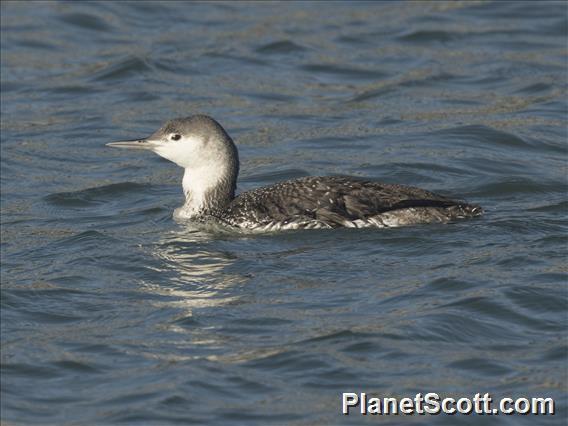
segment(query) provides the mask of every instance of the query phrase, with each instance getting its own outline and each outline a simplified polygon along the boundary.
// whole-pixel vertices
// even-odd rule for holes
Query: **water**
[[[199,424],[288,425],[428,422],[434,424],[565,424],[567,395],[567,243],[566,158],[567,26],[565,2],[348,3],[56,3],[2,2],[2,109],[1,132],[2,222],[1,349],[2,373],[1,418],[5,425]],[[105,142],[149,135],[166,119],[200,112],[219,119],[237,142],[242,160],[239,191],[305,175],[344,174],[418,186],[483,205],[484,217],[452,224],[381,230],[311,231],[258,236],[218,235],[174,222],[171,211],[182,203],[181,169],[151,153],[106,149]],[[429,391],[457,398],[487,392],[494,396],[555,397],[556,416],[416,416],[375,418],[341,414],[341,393],[351,391],[399,398]]]

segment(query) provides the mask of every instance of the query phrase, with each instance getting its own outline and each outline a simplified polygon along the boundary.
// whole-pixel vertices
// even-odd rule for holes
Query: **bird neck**
[[[236,186],[236,181],[238,170],[230,170],[230,167],[213,169],[208,167],[199,167],[197,168],[185,169],[183,180],[183,189],[185,196],[185,202],[180,212],[181,216],[188,218],[216,213],[222,210],[231,202],[234,197]]]

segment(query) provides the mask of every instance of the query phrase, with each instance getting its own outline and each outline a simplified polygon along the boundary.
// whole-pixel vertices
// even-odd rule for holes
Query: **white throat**
[[[185,197],[185,202],[183,206],[176,210],[176,217],[189,218],[198,216],[205,210],[211,207],[212,202],[211,197],[215,193],[215,189],[221,185],[224,179],[226,179],[227,173],[222,167],[214,169],[207,167],[201,167],[197,168],[186,168],[184,174],[182,184]]]

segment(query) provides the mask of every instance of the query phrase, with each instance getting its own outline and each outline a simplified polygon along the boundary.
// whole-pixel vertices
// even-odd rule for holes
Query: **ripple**
[[[296,96],[287,95],[275,92],[241,92],[241,94],[253,99],[257,99],[261,100],[279,102],[284,102],[291,103],[297,100]]]
[[[302,52],[307,49],[298,44],[288,40],[282,40],[262,45],[254,50],[261,54],[265,54],[269,55],[276,54],[285,54]]]
[[[109,31],[111,27],[108,26],[105,21],[97,16],[91,14],[81,13],[68,13],[60,16],[58,19],[64,23],[69,24],[85,29],[97,31]]]
[[[325,74],[343,78],[369,80],[377,80],[387,77],[386,73],[376,70],[358,68],[328,64],[309,64],[300,66],[302,70],[315,74]]]
[[[551,349],[545,352],[542,357],[541,362],[550,361],[559,361],[564,362],[568,356],[568,345],[562,344],[557,347]]]
[[[59,49],[53,44],[45,40],[29,39],[25,39],[18,42],[17,45],[26,48],[54,51]]]
[[[368,44],[371,42],[366,38],[369,36],[363,35],[343,35],[336,38],[336,41],[340,43],[344,43],[350,45],[363,45]]]
[[[87,208],[98,205],[123,196],[125,194],[130,194],[145,191],[149,186],[130,182],[124,182],[122,183],[112,184],[99,187],[86,189],[78,191],[57,193],[43,197],[46,202],[55,206],[66,208]]]
[[[536,207],[529,208],[527,211],[535,212],[552,213],[565,213],[568,209],[568,201],[563,201],[547,204]]]
[[[175,326],[187,327],[192,329],[197,326],[201,325],[199,321],[192,315],[188,316],[187,316],[180,318],[179,318],[174,321],[171,323],[177,325]]]
[[[82,362],[75,361],[71,360],[63,360],[61,361],[57,361],[51,364],[58,368],[68,370],[72,373],[88,374],[99,373],[100,369],[89,364]]]
[[[409,334],[408,338],[419,340],[446,342],[458,342],[462,343],[474,341],[480,336],[484,336],[487,342],[499,342],[503,340],[503,336],[507,336],[508,340],[515,338],[515,334],[504,327],[496,327],[493,322],[467,316],[463,314],[441,313],[443,314],[433,314],[420,318],[420,322],[421,326],[416,331]],[[522,340],[523,336],[517,336],[516,340]]]
[[[140,58],[131,56],[109,64],[103,70],[98,72],[92,77],[92,81],[96,82],[105,81],[121,80],[127,77],[131,77],[134,75],[139,75],[151,71],[150,65],[144,60]]]
[[[93,230],[89,230],[56,241],[51,244],[54,248],[58,246],[64,247],[83,246],[88,247],[86,246],[96,245],[104,241],[109,242],[114,241],[114,239],[107,235],[97,231]]]
[[[396,38],[400,41],[419,44],[427,44],[433,42],[449,42],[457,39],[461,36],[459,33],[443,31],[439,30],[415,30],[400,36]]]
[[[511,373],[511,369],[499,363],[485,359],[475,358],[469,358],[453,362],[447,365],[450,368],[454,368],[470,372],[474,374],[482,374],[490,377],[507,375]]]
[[[63,95],[87,95],[101,93],[101,90],[92,86],[86,85],[66,85],[62,86],[56,87],[49,89],[53,94]]]
[[[51,367],[47,367],[36,365],[32,365],[20,363],[6,363],[2,362],[1,365],[2,375],[7,377],[10,376],[26,376],[38,378],[47,378],[47,379],[60,377],[57,369]]]
[[[310,355],[295,350],[282,352],[246,362],[244,366],[254,369],[266,369],[290,373],[294,375],[300,375],[307,371],[312,371],[316,369],[325,368],[329,367],[329,364],[316,355]]]
[[[374,337],[373,335],[368,333],[356,332],[349,330],[343,330],[334,332],[304,340],[300,343],[312,343],[332,341],[333,343],[338,342],[358,340],[362,338],[367,338]]]
[[[242,64],[246,64],[258,66],[264,66],[269,63],[262,59],[249,56],[233,54],[229,53],[213,52],[207,52],[202,56],[210,58],[215,58],[237,62]]]
[[[553,86],[549,84],[543,83],[532,83],[516,91],[518,92],[515,93],[520,93],[533,94],[547,92],[553,90]]]
[[[249,326],[247,325],[267,327],[274,326],[278,326],[293,323],[293,321],[286,319],[266,317],[257,317],[259,318],[246,319],[236,320],[234,323]]]
[[[525,177],[514,177],[507,179],[503,179],[497,182],[493,182],[479,186],[471,193],[478,197],[485,196],[483,197],[500,196],[505,194],[510,197],[514,194],[526,194],[549,193],[555,193],[559,190],[557,182],[541,182]]]
[[[502,131],[493,129],[489,127],[480,125],[471,125],[467,126],[462,126],[449,129],[445,129],[437,132],[436,133],[440,135],[456,137],[462,140],[465,139],[474,139],[477,141],[482,142],[493,148],[498,146],[506,148],[529,149],[538,148],[533,146],[518,136]]]
[[[497,300],[490,300],[485,297],[475,296],[462,299],[458,301],[443,305],[444,308],[448,308],[457,307],[461,310],[467,311],[487,321],[490,318],[494,318],[502,325],[507,322],[514,324],[524,324],[527,328],[531,328],[539,330],[549,330],[551,326],[547,322],[528,316],[512,308]]]
[[[85,319],[85,317],[81,315],[73,314],[67,314],[48,312],[43,312],[27,309],[22,311],[28,321],[34,322],[39,324],[48,325],[48,324],[53,325],[70,324],[79,323]]]
[[[506,291],[506,296],[510,298],[513,303],[518,306],[531,311],[537,314],[549,314],[555,312],[565,312],[567,305],[566,293],[552,288],[544,288],[521,286]],[[553,277],[557,280],[566,280],[566,273],[562,276]]]
[[[375,99],[383,97],[396,91],[396,87],[380,87],[382,88],[367,90],[362,92],[350,98],[348,102],[361,102]]]

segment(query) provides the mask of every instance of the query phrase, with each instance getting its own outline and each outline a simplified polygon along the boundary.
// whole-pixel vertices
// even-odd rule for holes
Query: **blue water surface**
[[[384,424],[561,425],[566,424],[568,340],[567,245],[567,7],[565,2],[202,2],[1,2],[1,419],[3,425],[209,424],[278,425]],[[147,136],[167,119],[203,112],[216,118],[236,140],[241,156],[240,191],[300,176],[342,174],[416,186],[483,205],[487,214],[471,221],[394,229],[317,231],[245,236],[211,232],[174,221],[171,212],[183,202],[180,168],[150,153],[109,149],[105,142]],[[494,397],[553,397],[557,403],[555,416],[377,416],[340,413],[343,391],[400,398],[428,392],[458,398],[488,392]]]

